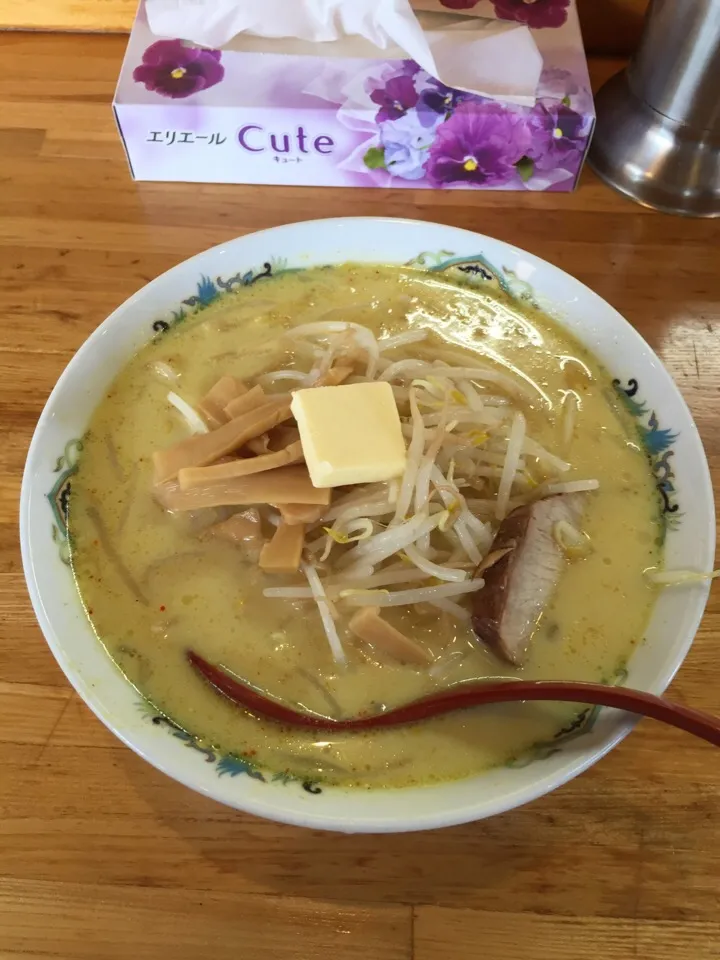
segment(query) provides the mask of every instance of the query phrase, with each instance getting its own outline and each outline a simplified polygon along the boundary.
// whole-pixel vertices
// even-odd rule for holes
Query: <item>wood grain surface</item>
[[[660,354],[693,410],[716,480],[720,483],[720,224],[657,215],[614,195],[586,171],[577,193],[547,195],[148,184],[131,182],[108,108],[124,45],[123,38],[15,34],[0,37],[0,745],[0,960],[224,959],[327,960],[716,960],[720,955],[720,755],[701,742],[647,721],[593,770],[527,807],[484,822],[437,832],[382,837],[334,835],[289,828],[232,812],[172,782],[121,745],[73,694],[42,639],[26,596],[18,549],[17,504],[24,458],[36,419],[58,375],[80,344],[113,308],[155,275],[207,246],[256,229],[300,219],[342,214],[413,216],[477,230],[528,249],[573,273],[626,315]],[[672,688],[673,697],[702,709],[720,712],[720,592],[716,588],[693,649]],[[605,62],[594,66],[598,78],[614,68]]]
[[[0,0],[0,28],[17,28],[47,30],[129,32],[138,5],[137,0]],[[632,52],[637,42],[648,0],[577,0],[586,47],[591,53],[620,55]]]

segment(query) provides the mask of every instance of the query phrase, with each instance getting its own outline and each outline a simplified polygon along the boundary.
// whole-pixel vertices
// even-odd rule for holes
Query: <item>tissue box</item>
[[[133,177],[140,180],[333,186],[570,191],[575,187],[594,125],[594,111],[578,19],[573,0],[417,0],[417,7],[518,20],[528,25],[544,60],[535,106],[521,106],[449,89],[408,60],[337,58],[196,48],[177,39],[156,37],[150,30],[142,0],[130,37],[113,105]]]

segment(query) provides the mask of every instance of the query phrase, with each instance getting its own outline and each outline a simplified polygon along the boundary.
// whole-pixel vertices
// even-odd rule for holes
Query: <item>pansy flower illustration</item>
[[[517,174],[516,165],[525,157],[530,146],[530,135],[524,117],[488,100],[484,103],[468,102],[461,103],[450,118],[439,126],[430,149],[426,169],[431,182],[437,186],[463,182],[489,187],[504,185]]]
[[[136,82],[143,83],[147,89],[163,96],[175,99],[188,97],[217,84],[223,79],[225,71],[221,63],[221,51],[189,46],[177,40],[161,40],[154,43],[145,50],[142,64],[136,67],[133,73],[133,78]]]
[[[461,102],[470,96],[466,93],[449,87],[437,79],[429,77],[427,86],[421,91],[417,110],[421,123],[425,126],[435,126],[439,116],[448,118]]]
[[[562,26],[567,20],[567,10],[570,4],[570,0],[493,0],[494,9],[497,16],[502,19],[513,20],[525,24],[531,28],[556,28]]]
[[[571,0],[492,0],[496,15],[502,19],[513,20],[526,24],[532,28],[557,27],[561,26],[567,21],[567,9]],[[480,0],[440,0],[442,5],[452,10],[470,10],[477,6]]]
[[[405,72],[388,80],[384,86],[373,90],[370,94],[370,99],[380,108],[375,119],[379,123],[395,120],[402,117],[418,103],[418,96],[412,76]]]
[[[573,168],[583,153],[587,142],[588,130],[588,122],[586,118],[561,102],[538,103],[529,114],[528,120],[532,141],[528,151],[528,157],[534,161],[535,170],[549,170],[560,167]]]

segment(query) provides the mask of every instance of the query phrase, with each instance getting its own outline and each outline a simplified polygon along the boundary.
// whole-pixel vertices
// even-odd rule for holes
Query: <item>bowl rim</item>
[[[404,832],[456,825],[502,813],[543,796],[584,772],[623,740],[639,720],[615,710],[602,711],[612,720],[611,730],[598,745],[565,762],[561,770],[542,774],[513,792],[507,792],[492,802],[487,800],[481,813],[473,803],[455,806],[450,812],[442,808],[421,815],[409,813],[400,820],[396,814],[348,817],[277,802],[278,792],[270,789],[259,800],[240,791],[237,797],[228,797],[217,778],[217,790],[184,772],[185,765],[166,759],[161,748],[155,751],[142,748],[123,727],[127,726],[106,708],[92,683],[87,682],[69,656],[44,603],[34,568],[30,531],[30,500],[33,469],[44,433],[53,416],[54,407],[85,358],[94,351],[105,333],[141,304],[151,290],[158,289],[169,280],[251,238],[276,237],[297,230],[399,224],[419,232],[441,228],[476,244],[480,248],[499,245],[525,258],[541,270],[561,275],[573,282],[586,298],[590,296],[615,325],[619,323],[643,357],[643,365],[654,359],[658,373],[686,421],[683,427],[692,446],[700,487],[694,492],[708,511],[710,521],[705,560],[712,566],[715,548],[715,515],[713,489],[709,466],[695,422],[683,395],[650,346],[636,329],[604,299],[569,273],[522,248],[477,232],[435,222],[393,217],[357,217],[349,216],[290,222],[227,240],[202,251],[170,267],[121,303],[84,341],[63,370],[47,400],[36,425],[26,458],[20,497],[20,535],[23,569],[34,612],[48,646],[73,688],[94,713],[121,741],[160,771],[201,794],[231,807],[273,820],[300,826],[349,832]],[[662,695],[685,660],[704,614],[710,583],[692,589],[692,610],[683,641],[671,661],[648,689]],[[426,795],[449,785],[399,788],[406,797],[420,790]],[[358,788],[332,787],[333,795],[359,794]],[[489,774],[481,774],[452,784],[472,782]],[[393,792],[386,787],[366,795]],[[117,670],[118,680],[128,685],[129,681]],[[119,363],[112,366],[114,377],[120,371]]]

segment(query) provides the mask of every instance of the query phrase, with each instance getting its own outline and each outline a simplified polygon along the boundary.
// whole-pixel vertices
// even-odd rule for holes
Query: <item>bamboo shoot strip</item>
[[[234,419],[264,404],[268,399],[261,385],[255,385],[246,393],[230,401],[223,409],[227,419]]]
[[[193,511],[209,507],[245,505],[268,503],[275,504],[306,504],[324,506],[329,505],[331,492],[330,488],[319,489],[312,485],[307,469],[304,465],[292,465],[255,475],[220,481],[186,490],[180,490],[178,484],[171,482],[156,485],[156,497],[170,511]]]
[[[205,466],[243,446],[247,441],[291,417],[289,398],[283,395],[264,404],[260,407],[230,421],[217,429],[206,434],[193,436],[180,442],[169,448],[154,453],[155,482],[162,482],[175,478],[181,468]]]
[[[198,407],[210,425],[215,428],[227,422],[230,418],[225,411],[225,407],[234,399],[248,392],[248,388],[240,381],[234,377],[226,375],[220,378],[200,401]]]
[[[210,483],[227,480],[263,472],[299,462],[303,460],[302,446],[299,441],[281,450],[254,457],[235,459],[227,463],[215,464],[205,467],[188,467],[179,471],[178,478],[181,490],[187,490]]]

